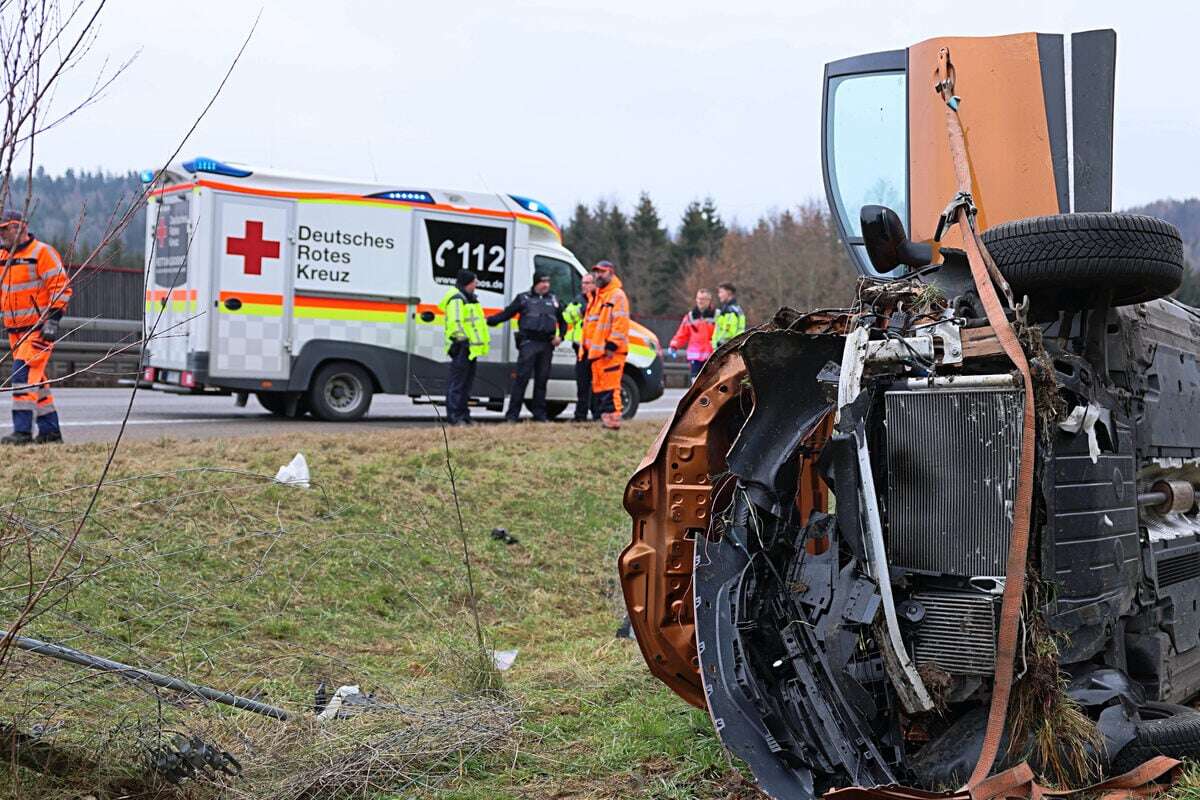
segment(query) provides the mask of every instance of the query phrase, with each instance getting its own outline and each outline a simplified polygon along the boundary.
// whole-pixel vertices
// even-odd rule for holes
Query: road
[[[307,417],[301,420],[280,419],[266,412],[252,396],[244,408],[236,407],[234,398],[174,395],[139,389],[125,433],[126,439],[201,438],[284,435],[297,432],[326,432],[346,430],[349,425],[389,427],[436,424],[435,409],[429,405],[417,405],[405,396],[377,395],[367,416],[361,422],[345,424],[326,423]],[[54,396],[62,421],[64,437],[68,442],[111,441],[115,439],[129,402],[130,389],[55,388]],[[670,389],[657,401],[642,404],[636,418],[664,420],[674,409],[684,390]],[[500,424],[503,420],[503,414],[476,408],[471,415],[481,423]],[[561,419],[569,419],[569,407]]]

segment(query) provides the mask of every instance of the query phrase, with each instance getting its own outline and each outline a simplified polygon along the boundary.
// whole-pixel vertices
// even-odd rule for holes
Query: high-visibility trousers
[[[36,416],[39,432],[43,434],[59,432],[58,417],[49,385],[45,383],[47,367],[54,347],[53,343],[44,341],[36,330],[22,334],[10,333],[9,338],[13,361],[11,382],[13,431],[32,433],[34,419]]]
[[[593,401],[599,413],[615,412],[619,414],[622,410],[620,394],[620,386],[625,360],[625,355],[614,355],[592,360],[592,385]]]

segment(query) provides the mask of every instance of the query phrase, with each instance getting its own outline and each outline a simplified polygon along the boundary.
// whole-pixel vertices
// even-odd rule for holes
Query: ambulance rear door
[[[216,195],[213,231],[214,282],[209,301],[212,337],[209,372],[212,378],[248,378],[272,380],[286,378],[290,370],[289,344],[292,311],[293,247],[289,235],[295,226],[295,205],[293,201],[221,193]]]
[[[457,275],[462,268],[472,271],[478,279],[477,294],[486,314],[497,313],[523,287],[514,285],[514,221],[472,214],[417,210],[415,217],[412,294],[419,298],[410,353],[408,391],[411,396],[439,396],[445,393],[447,356],[445,351],[443,317],[438,305],[448,290],[454,288]],[[492,328],[490,353],[479,361],[473,395],[500,398],[507,393],[509,364],[515,358],[506,337],[499,335],[499,328]]]
[[[148,355],[147,364],[159,370],[174,370],[180,373],[188,368],[188,353],[196,345],[193,328],[202,324],[203,318],[197,302],[195,253],[190,252],[195,222],[196,204],[190,184],[164,187],[149,200],[147,218],[146,269],[144,319]]]

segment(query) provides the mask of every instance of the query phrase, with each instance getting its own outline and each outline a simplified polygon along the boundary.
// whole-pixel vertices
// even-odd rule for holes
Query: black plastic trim
[[[1109,212],[1112,205],[1113,160],[1113,124],[1115,80],[1116,34],[1111,28],[1072,34],[1072,108],[1074,143],[1074,212]]]
[[[1051,158],[1058,201],[1058,213],[1065,214],[1071,212],[1068,161],[1064,51],[1063,36],[1058,34],[1039,34],[1037,41]]]
[[[627,361],[625,370],[638,384],[641,402],[651,402],[663,396],[665,389],[663,378],[663,363],[661,357],[656,355],[649,368],[644,368],[632,366]]]
[[[186,370],[191,372],[196,385],[208,383],[210,356],[209,351],[193,351],[188,353],[186,361]]]

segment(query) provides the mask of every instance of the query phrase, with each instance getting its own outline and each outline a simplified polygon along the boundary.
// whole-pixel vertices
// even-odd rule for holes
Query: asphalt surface
[[[239,408],[232,397],[185,396],[143,390],[137,392],[124,435],[125,439],[202,438],[285,435],[297,432],[329,432],[349,430],[351,426],[388,427],[438,424],[434,406],[415,404],[405,396],[377,395],[367,416],[355,423],[326,423],[307,417],[300,420],[281,419],[265,411],[252,396],[245,407]],[[59,410],[64,437],[69,442],[114,441],[129,404],[131,389],[80,389],[60,388],[54,390],[55,403]],[[641,405],[636,418],[664,420],[675,408],[684,390],[669,388],[660,400]],[[484,424],[503,424],[503,413],[472,408],[473,419]],[[573,406],[569,407],[555,424],[568,425]]]

